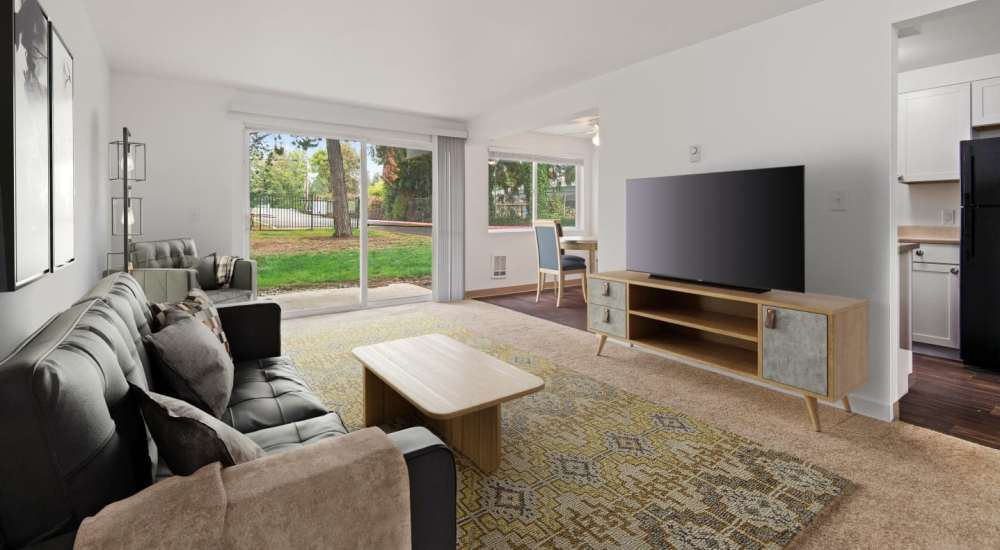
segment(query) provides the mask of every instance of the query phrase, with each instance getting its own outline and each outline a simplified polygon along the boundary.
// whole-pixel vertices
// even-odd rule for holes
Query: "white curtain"
[[[465,210],[465,139],[440,136],[437,139],[437,154],[438,185],[434,195],[433,222],[434,248],[434,300],[442,302],[462,300],[465,292],[464,273],[464,253],[465,247],[464,232]]]

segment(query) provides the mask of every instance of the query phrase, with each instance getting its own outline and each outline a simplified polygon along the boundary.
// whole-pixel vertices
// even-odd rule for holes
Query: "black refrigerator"
[[[960,282],[961,326],[960,333],[962,360],[969,365],[1000,370],[1000,138],[993,138],[961,142],[961,259]]]

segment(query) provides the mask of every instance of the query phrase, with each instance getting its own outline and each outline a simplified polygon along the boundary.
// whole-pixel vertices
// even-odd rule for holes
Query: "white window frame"
[[[520,152],[510,152],[501,150],[491,149],[488,153],[487,162],[498,161],[531,162],[531,212],[528,226],[513,226],[493,228],[489,224],[489,213],[486,218],[488,233],[500,233],[533,231],[531,225],[538,220],[537,205],[537,178],[538,164],[542,163],[549,164],[572,165],[576,167],[575,197],[576,212],[574,225],[562,227],[569,232],[577,232],[583,229],[583,211],[581,197],[585,196],[584,190],[585,184],[585,164],[584,159],[546,155],[533,155]],[[487,194],[491,194],[488,169],[487,171]]]

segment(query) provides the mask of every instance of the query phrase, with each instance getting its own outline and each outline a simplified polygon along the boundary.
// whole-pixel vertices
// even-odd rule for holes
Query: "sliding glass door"
[[[357,140],[304,136],[292,132],[249,131],[250,255],[258,261],[258,286],[261,294],[280,303],[286,315],[302,315],[429,299],[431,294],[432,239],[431,235],[432,151],[379,145]]]
[[[367,197],[368,213],[367,249],[368,301],[373,304],[391,303],[419,299],[429,299],[432,287],[432,151],[379,145],[368,145],[369,180]]]

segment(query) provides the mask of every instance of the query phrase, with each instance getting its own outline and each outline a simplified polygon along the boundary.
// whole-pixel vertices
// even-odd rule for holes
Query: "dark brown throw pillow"
[[[216,272],[217,266],[217,253],[212,253],[200,259],[197,269],[197,280],[202,290],[214,290],[219,288],[219,285]]]
[[[150,307],[154,318],[156,330],[160,330],[168,324],[167,311],[180,311],[190,314],[209,328],[229,353],[229,343],[222,326],[221,319],[211,299],[200,289],[191,289],[187,297],[181,302],[169,304],[155,304]]]
[[[240,432],[183,401],[152,392],[147,392],[135,385],[131,385],[131,390],[137,400],[144,419],[162,457],[172,472],[179,475],[190,475],[205,465],[218,462],[227,467],[246,462],[264,456],[263,450],[252,440]]]
[[[223,346],[207,327],[188,314],[180,311],[170,311],[165,315],[169,322],[163,329],[144,337],[144,343],[156,362],[154,377],[168,394],[181,399],[218,418],[224,413],[231,397],[235,369],[231,358]]]

